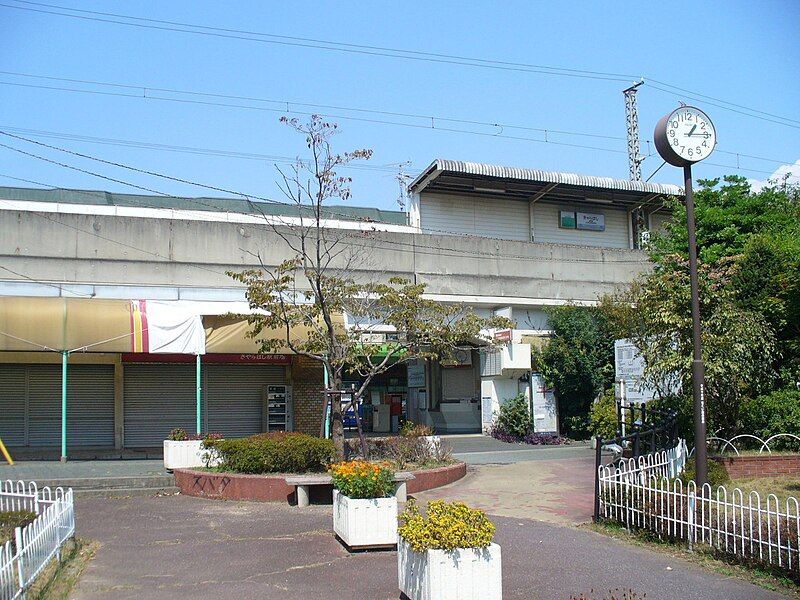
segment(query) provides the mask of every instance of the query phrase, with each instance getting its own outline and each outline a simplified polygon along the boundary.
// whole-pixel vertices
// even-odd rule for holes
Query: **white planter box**
[[[397,499],[393,497],[370,499],[352,499],[342,494],[334,488],[333,493],[333,519],[334,531],[347,546],[354,549],[369,547],[393,547],[397,542],[397,522],[398,506]]]
[[[164,440],[164,465],[167,470],[172,470],[178,468],[189,468],[205,466],[205,462],[203,457],[206,452],[202,447],[202,440],[188,440],[182,441]],[[212,460],[209,466],[216,466],[218,460]]]
[[[493,543],[486,549],[458,549],[453,551],[437,550],[429,550],[423,553],[413,551],[407,543],[400,539],[398,543],[398,580],[399,588],[410,600],[500,600],[502,596],[501,550],[499,545]]]

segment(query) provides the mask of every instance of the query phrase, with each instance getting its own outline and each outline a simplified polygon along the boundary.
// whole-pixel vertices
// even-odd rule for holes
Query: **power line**
[[[28,135],[39,138],[49,138],[105,145],[191,154],[205,156],[214,156],[237,159],[293,164],[302,163],[308,165],[310,161],[287,156],[243,152],[223,149],[172,145],[126,139],[97,137],[45,130],[29,129],[0,125],[0,129],[7,131]],[[398,162],[384,165],[363,165],[355,164],[343,165],[343,168],[376,171],[395,174]]]
[[[88,21],[107,23],[139,28],[184,33],[212,37],[287,46],[321,49],[345,53],[395,58],[442,64],[456,64],[498,70],[534,73],[567,77],[623,82],[628,81],[629,77],[617,74],[514,63],[481,59],[461,58],[449,55],[440,55],[395,49],[382,50],[378,47],[348,47],[342,43],[323,41],[288,41],[291,39],[300,40],[304,38],[270,39],[271,34],[259,33],[249,33],[237,30],[229,30],[189,24],[92,11],[80,11],[96,15],[109,15],[117,18],[79,15],[0,3],[2,7],[31,12],[59,16]],[[37,4],[41,6],[50,6],[62,10],[77,10],[60,6]],[[118,20],[121,18],[144,22],[131,22]],[[146,23],[162,23],[157,25]]]
[[[20,0],[12,0],[27,6],[0,5],[7,8],[78,19],[136,27],[273,44],[303,47],[334,51],[448,64],[458,64],[468,66],[610,81],[628,82],[632,79],[641,79],[642,75],[616,73],[550,66],[455,55],[340,42],[208,26],[174,21],[161,20],[122,14],[78,9],[56,5]],[[647,78],[656,84],[670,88],[651,86],[663,92],[672,94],[677,90],[709,100],[715,100],[729,106],[715,106],[754,118],[760,118],[764,120],[792,127],[785,121],[800,124],[800,121],[705,95],[655,79]],[[34,6],[71,11],[66,13],[30,7]],[[740,108],[751,112],[742,112],[729,107]],[[764,118],[764,116],[773,117],[780,120]]]
[[[304,115],[309,116],[311,112],[292,110],[292,105],[324,109],[329,108],[346,111],[426,120],[426,125],[376,119],[370,119],[338,114],[324,114],[330,118],[451,133],[456,133],[551,144],[589,150],[625,154],[623,150],[562,142],[550,139],[549,135],[575,136],[618,141],[625,141],[625,137],[593,133],[525,126],[525,125],[420,114],[387,111],[253,97],[232,95],[192,90],[181,90],[148,86],[63,78],[0,70],[0,74],[31,78],[141,90],[143,94],[122,93],[1,81],[0,85],[4,85],[108,96],[233,108]],[[283,108],[274,108],[219,102],[208,102],[151,95],[155,91],[202,97],[236,99],[277,104]],[[717,153],[778,164],[791,164],[795,161],[771,158],[721,149],[717,149]],[[464,124],[497,128],[497,132],[485,132],[436,126],[437,122]],[[503,134],[504,129],[522,130],[543,133],[543,139]],[[354,168],[377,168],[370,165],[350,165]],[[718,165],[728,168],[742,168],[734,165]],[[756,172],[769,173],[755,169],[743,169]]]
[[[561,135],[613,140],[625,140],[624,137],[603,134],[571,131],[562,129],[526,126],[526,125],[439,116],[435,115],[371,109],[258,97],[159,87],[146,85],[138,85],[38,75],[11,71],[0,71],[2,75],[108,87],[141,91],[141,93],[125,93],[20,83],[16,82],[0,81],[2,85],[111,96],[150,100],[181,101],[190,102],[184,99],[154,96],[152,92],[159,92],[220,99],[267,103],[279,106],[275,108],[246,106],[236,104],[208,103],[214,105],[267,110],[271,112],[311,114],[294,110],[290,107],[298,107],[339,110],[385,116],[419,119],[426,121],[425,128],[436,128],[436,123],[441,122],[484,126],[499,129],[511,129]],[[325,115],[329,117],[358,120],[354,117],[342,115]]]
[[[60,286],[55,284],[33,278],[29,276],[11,269],[0,264],[0,269],[2,269],[17,276],[29,281],[46,285],[60,290],[61,291],[70,293],[76,296],[91,298],[95,296],[92,294],[87,294],[71,290],[67,290]]]

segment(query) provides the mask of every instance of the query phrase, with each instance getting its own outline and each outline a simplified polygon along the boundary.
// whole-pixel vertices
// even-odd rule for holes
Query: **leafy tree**
[[[437,359],[449,355],[468,340],[487,339],[482,332],[490,328],[511,327],[511,322],[504,318],[479,318],[467,306],[437,303],[424,297],[425,285],[394,277],[382,282],[364,278],[371,259],[370,236],[360,232],[325,228],[326,204],[333,200],[350,198],[349,178],[337,176],[336,169],[352,161],[371,157],[371,150],[359,150],[343,154],[334,153],[329,142],[338,127],[313,115],[309,123],[303,124],[294,119],[281,119],[305,137],[311,159],[298,162],[289,173],[280,171],[283,192],[302,216],[300,223],[267,221],[293,255],[276,266],[268,266],[261,259],[261,268],[229,273],[247,286],[246,294],[251,307],[263,312],[249,316],[250,336],[260,341],[261,352],[273,352],[281,348],[320,361],[326,370],[331,388],[340,390],[345,373],[356,373],[362,381],[354,396],[360,397],[375,376],[397,364],[419,359]],[[332,414],[332,436],[339,459],[345,457],[341,401],[334,399]],[[391,343],[375,343],[371,335],[377,326],[399,332]],[[341,315],[347,315],[348,327],[342,324]]]
[[[695,196],[703,350],[709,430],[733,435],[745,426],[742,405],[748,399],[800,380],[800,198],[797,188],[782,183],[753,193],[744,178],[730,175],[722,180],[702,180]],[[620,293],[604,298],[602,307],[614,329],[614,337],[631,337],[646,360],[646,379],[664,394],[670,389],[682,389],[679,397],[663,397],[663,402],[683,409],[682,423],[691,423],[691,382],[692,334],[686,214],[684,203],[674,198],[669,204],[673,217],[661,234],[654,236],[649,252],[655,268]]]
[[[743,400],[770,388],[774,382],[773,362],[775,355],[774,334],[761,313],[743,308],[737,304],[730,283],[733,264],[729,260],[726,266],[712,267],[702,264],[699,270],[702,336],[709,431],[721,430],[726,433],[735,433],[738,427],[740,407]],[[646,361],[645,381],[663,395],[679,388],[687,395],[692,391],[692,327],[688,262],[678,255],[664,258],[656,270],[621,293],[604,299],[602,308],[616,326],[615,337],[630,337]]]
[[[614,374],[613,361],[613,349],[614,339],[608,331],[605,314],[595,308],[570,305],[548,309],[548,320],[553,336],[537,358],[544,377],[554,387],[558,405],[560,423],[567,434],[575,436],[586,434],[589,410],[593,401],[602,391],[613,383]]]

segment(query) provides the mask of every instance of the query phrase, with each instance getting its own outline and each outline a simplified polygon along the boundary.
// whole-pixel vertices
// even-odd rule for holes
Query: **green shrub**
[[[592,434],[604,440],[609,440],[616,437],[618,424],[617,405],[614,389],[610,388],[592,406],[589,413],[590,429]]]
[[[793,433],[797,435],[800,430],[800,390],[793,388],[786,388],[744,402],[741,409],[742,433],[752,434],[760,437],[766,441],[770,436],[782,433]],[[770,450],[800,450],[800,442],[787,437],[774,440],[769,444]]]
[[[430,549],[453,550],[459,548],[486,548],[491,544],[496,528],[483,511],[471,508],[461,502],[447,502],[440,500],[431,501],[428,505],[425,517],[421,514],[414,499],[410,499],[405,509],[398,517],[398,534],[415,552],[423,552]]]
[[[495,425],[501,429],[518,437],[523,437],[528,433],[533,430],[533,422],[529,407],[528,400],[524,394],[518,394],[517,396],[502,403],[497,417]]]
[[[275,432],[255,435],[247,438],[224,440],[206,440],[205,446],[217,452],[221,460],[221,469],[240,473],[258,474],[263,473],[292,473],[313,471],[317,472],[325,470],[334,458],[335,449],[332,441],[298,433]]]
[[[708,459],[708,482],[714,490],[718,486],[726,484],[730,481],[730,477],[725,466],[714,460]],[[696,463],[695,458],[691,458],[687,462],[683,471],[679,478],[686,484],[690,481],[694,480],[696,475]]]

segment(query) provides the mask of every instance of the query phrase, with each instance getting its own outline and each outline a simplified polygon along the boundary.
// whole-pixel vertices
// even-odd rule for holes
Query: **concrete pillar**
[[[114,429],[115,449],[122,449],[124,445],[124,367],[121,361],[121,355],[117,355],[114,364]]]

